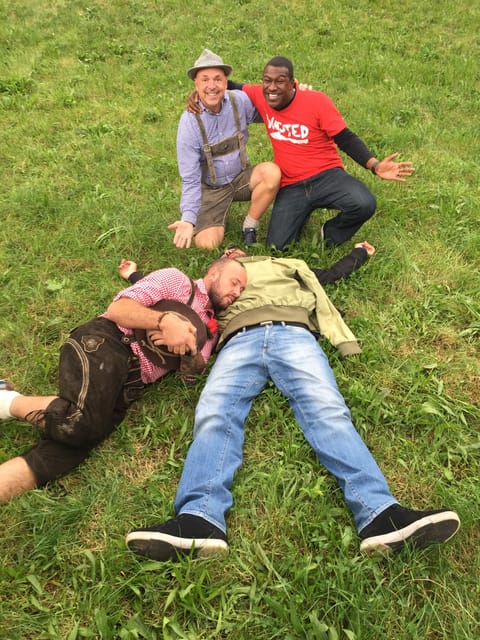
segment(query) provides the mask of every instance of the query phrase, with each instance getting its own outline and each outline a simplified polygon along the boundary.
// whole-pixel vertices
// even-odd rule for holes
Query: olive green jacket
[[[242,328],[263,322],[274,321],[296,322],[305,324],[312,332],[318,332],[330,341],[333,346],[337,348],[342,357],[362,352],[356,339],[327,295],[314,274],[303,260],[287,258],[278,258],[263,256],[253,256],[238,259],[246,266],[248,278],[247,286],[239,298],[218,316],[220,336],[216,350],[220,349],[227,338]]]

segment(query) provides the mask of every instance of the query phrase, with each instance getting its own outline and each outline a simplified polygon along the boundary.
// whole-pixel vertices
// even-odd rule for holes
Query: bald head
[[[247,278],[246,270],[243,264],[234,259],[229,259],[219,258],[209,266],[204,277],[205,286],[213,307],[216,312],[224,309],[235,301],[240,295],[246,286]]]

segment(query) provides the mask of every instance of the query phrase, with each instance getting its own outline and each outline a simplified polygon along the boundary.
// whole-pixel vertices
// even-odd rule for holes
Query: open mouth
[[[279,94],[267,93],[266,92],[265,97],[268,102],[275,103],[279,101],[280,101],[281,97]]]

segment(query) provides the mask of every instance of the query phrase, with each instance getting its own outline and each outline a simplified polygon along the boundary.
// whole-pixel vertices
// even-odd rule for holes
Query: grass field
[[[349,124],[380,158],[394,152],[415,163],[416,175],[405,185],[383,182],[345,158],[346,168],[372,188],[378,200],[378,211],[359,233],[377,247],[377,253],[361,271],[329,292],[364,347],[362,356],[341,363],[330,345],[323,343],[355,422],[401,502],[416,508],[450,507],[459,513],[463,526],[453,542],[439,548],[382,559],[360,556],[354,523],[332,478],[316,463],[282,395],[270,387],[257,399],[246,426],[245,458],[234,487],[235,505],[229,517],[230,554],[222,561],[143,562],[125,549],[124,536],[130,529],[168,519],[192,430],[194,409],[202,384],[188,385],[168,377],[151,388],[120,427],[79,470],[48,488],[24,495],[1,508],[0,633],[1,640],[147,639],[290,640],[475,640],[480,637],[479,338],[480,333],[479,274],[479,52],[480,6],[467,1],[281,0],[196,3],[183,0],[18,0],[0,3],[0,283],[0,373],[26,394],[54,392],[59,348],[71,328],[104,311],[122,283],[115,270],[120,257],[135,257],[144,270],[175,265],[197,278],[214,256],[196,249],[177,251],[166,225],[177,219],[180,188],[175,155],[176,126],[192,84],[185,73],[206,46],[234,66],[233,79],[257,82],[268,58],[282,54],[294,60],[296,77],[331,95]],[[316,266],[327,266],[351,248],[323,249],[318,229],[328,214],[318,210],[290,254]],[[1,423],[0,462],[28,449],[38,436],[32,426],[14,421]],[[271,149],[262,127],[253,126],[249,146],[251,161],[271,160]],[[238,243],[245,205],[236,204],[230,217],[225,244]],[[265,239],[266,219],[259,238]]]

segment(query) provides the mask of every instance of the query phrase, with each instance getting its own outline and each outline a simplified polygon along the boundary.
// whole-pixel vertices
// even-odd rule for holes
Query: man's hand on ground
[[[367,252],[369,256],[373,255],[376,251],[375,247],[366,241],[364,241],[360,243],[357,243],[353,246],[356,248],[364,248]]]
[[[133,273],[137,271],[137,264],[133,261],[122,259],[118,266],[118,271],[120,276],[126,280],[128,280],[129,276]]]
[[[375,171],[375,175],[385,180],[391,180],[395,181],[406,182],[406,178],[410,177],[414,173],[415,169],[412,162],[408,161],[403,162],[403,161],[398,162],[394,160],[399,154],[395,153],[380,161],[376,166]]]

